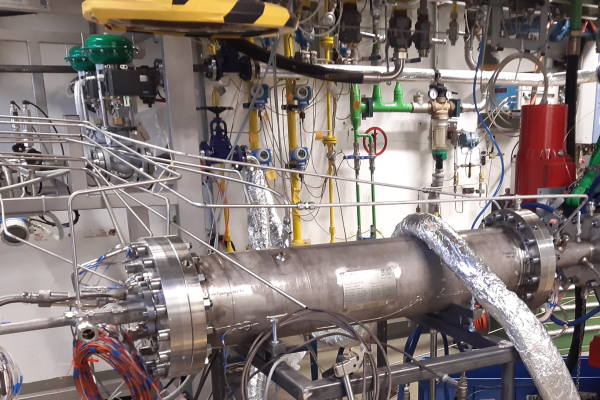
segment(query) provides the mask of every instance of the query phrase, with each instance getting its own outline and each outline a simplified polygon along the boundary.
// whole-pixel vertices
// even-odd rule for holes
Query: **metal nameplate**
[[[348,310],[365,308],[383,304],[387,304],[394,301],[396,297],[396,281],[393,266],[368,270],[339,272],[339,278],[343,285],[344,301],[344,309]]]

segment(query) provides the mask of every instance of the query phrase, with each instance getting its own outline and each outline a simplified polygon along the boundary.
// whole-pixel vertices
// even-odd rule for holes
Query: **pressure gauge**
[[[438,96],[438,90],[434,87],[433,87],[429,89],[428,96],[433,100],[437,98]]]

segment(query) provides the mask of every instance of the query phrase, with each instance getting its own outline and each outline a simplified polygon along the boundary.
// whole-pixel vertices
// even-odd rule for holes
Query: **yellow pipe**
[[[220,105],[219,100],[219,95],[216,90],[213,89],[213,106],[217,107]],[[211,41],[210,48],[213,55],[217,54],[216,53],[216,48],[215,41],[213,38]]]
[[[230,232],[230,226],[229,222],[230,216],[230,211],[227,207],[224,211],[225,221],[225,234],[226,252],[234,252],[234,250],[232,244],[232,240]],[[221,187],[223,190],[223,196],[226,190],[226,182],[223,178],[223,180],[221,180]],[[224,175],[224,172],[221,174]]]
[[[249,119],[249,141],[251,150],[255,150],[259,148],[259,138],[258,115],[258,111],[255,109],[251,111]],[[247,82],[248,94],[248,103],[252,103],[252,99],[250,94],[251,90],[254,85],[254,82]],[[252,43],[254,43],[254,38],[248,38],[247,40]]]
[[[232,244],[232,240],[230,232],[230,228],[229,219],[230,213],[228,208],[224,209],[225,223],[225,232],[226,252],[234,252]],[[213,89],[213,106],[219,106],[220,102],[220,97],[218,93]],[[216,54],[216,50],[215,41],[211,40],[210,49],[211,47],[212,54]],[[221,183],[221,187],[223,191],[223,196],[225,196],[226,186],[226,181],[222,179]],[[224,175],[224,172],[221,174]]]
[[[255,150],[259,148],[259,138],[258,115],[258,111],[255,109],[250,112],[249,123],[249,141],[251,150]],[[251,103],[252,99],[250,93],[253,86],[254,86],[252,82],[247,82],[248,94],[248,102]]]
[[[335,144],[337,144],[337,138],[333,135],[332,104],[332,97],[329,90],[329,86],[327,83],[326,105],[327,103],[327,135],[323,138],[323,142],[327,145],[328,154],[332,154]],[[327,36],[320,40],[322,46],[324,47],[326,60],[330,61],[330,52],[333,46],[333,37]],[[329,212],[330,224],[329,228],[330,238],[330,243],[335,243],[335,237],[334,208],[330,207]],[[329,201],[332,205],[334,202],[333,179],[328,179]],[[334,172],[334,160],[329,158],[328,167],[328,175],[332,176]],[[325,9],[328,10],[328,3],[326,0],[325,5]]]
[[[292,245],[298,246],[306,244],[302,238],[300,211],[294,208],[292,211]],[[291,150],[298,146],[297,142],[296,119],[295,111],[287,111],[288,140],[289,144],[289,149]],[[293,204],[300,203],[300,183],[298,174],[291,174],[291,199]],[[293,92],[295,83],[295,79],[286,79],[286,100],[287,104],[293,104]],[[293,57],[293,45],[291,41],[291,36],[288,34],[284,36],[284,55],[287,57]]]

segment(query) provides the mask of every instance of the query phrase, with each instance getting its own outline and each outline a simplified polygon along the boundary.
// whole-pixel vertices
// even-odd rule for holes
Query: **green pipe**
[[[354,132],[354,143],[358,143],[360,138],[368,138],[369,143],[373,143],[373,135],[358,132],[362,118],[372,117],[374,112],[413,112],[413,105],[409,102],[405,102],[403,98],[403,91],[401,83],[397,82],[394,89],[394,97],[393,102],[388,103],[384,102],[380,85],[378,84],[373,86],[372,98],[361,99],[360,90],[357,84],[353,84],[351,88],[350,99],[351,121]],[[372,205],[372,220],[375,233],[373,237],[376,237],[377,228],[376,227],[376,208]],[[360,234],[362,224],[360,206],[357,206],[357,220]],[[360,203],[360,190],[358,182],[356,188],[357,203]],[[375,202],[375,186],[373,183],[371,190],[372,201]],[[371,171],[371,181],[374,181],[374,171]],[[359,171],[355,171],[358,180]]]
[[[373,204],[372,209],[372,214],[373,234],[373,238],[376,238],[377,236],[376,214],[376,208]],[[371,186],[371,190],[372,202],[375,202],[375,186],[373,183]],[[371,171],[371,181],[374,182],[374,171]]]
[[[354,130],[357,131],[361,123],[361,118],[372,117],[374,112],[413,112],[413,106],[411,102],[405,102],[403,98],[403,90],[400,82],[397,82],[394,89],[394,101],[390,103],[383,102],[380,84],[374,85],[372,98],[361,99],[360,90],[357,84],[353,84],[351,90],[350,100],[351,120]]]
[[[404,102],[403,97],[403,90],[400,82],[397,82],[394,89],[394,101],[390,103],[385,103],[382,99],[381,88],[380,84],[374,85],[372,98],[373,100],[373,112],[413,112],[413,105],[409,102]]]
[[[351,120],[355,135],[356,135],[359,127],[360,127],[361,115],[366,109],[366,105],[361,102],[360,94],[360,90],[357,84],[353,84],[351,88],[350,100]]]
[[[577,30],[581,31],[582,27],[582,0],[571,0],[570,17],[570,30],[572,31]]]
[[[361,216],[361,212],[360,205],[357,205],[356,210],[357,208],[357,223],[358,227],[357,234],[357,241],[360,234],[361,236],[362,229]],[[360,188],[359,183],[356,183],[356,200],[357,204],[360,203]],[[358,181],[359,177],[359,171],[355,171],[355,177]]]
[[[584,194],[591,186],[596,176],[596,171],[588,171],[581,180],[579,184],[572,192],[572,194]],[[600,163],[600,137],[596,143],[596,147],[590,161],[589,166],[592,167]],[[575,198],[570,198],[565,201],[567,205],[575,207],[579,205],[581,199]],[[594,194],[592,193],[590,197]]]

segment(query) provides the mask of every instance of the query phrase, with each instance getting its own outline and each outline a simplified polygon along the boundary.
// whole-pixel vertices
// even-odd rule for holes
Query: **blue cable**
[[[585,322],[595,315],[599,313],[600,311],[600,306],[599,306],[594,309],[585,315],[573,321],[566,322],[560,320],[553,315],[550,316],[550,320],[556,324],[562,327],[562,326],[566,325],[570,327],[579,325]]]
[[[588,197],[588,201],[586,203],[593,200],[595,205],[597,205],[600,200],[600,196],[595,199],[593,199],[595,193],[597,188],[600,183],[600,174],[598,174],[595,178],[593,182],[590,187],[585,193]],[[584,205],[581,210],[582,215],[588,214],[587,213],[587,209],[586,205]]]
[[[485,129],[488,135],[492,141],[497,151],[500,158],[501,164],[501,175],[499,183],[492,197],[496,197],[498,194],[502,186],[505,172],[504,162],[501,150],[496,140],[490,131],[485,121],[481,115],[477,103],[476,89],[477,83],[477,76],[482,60],[483,56],[485,39],[485,35],[482,35],[481,45],[476,68],[473,86],[473,99],[475,107],[476,112],[478,117]],[[488,201],[488,202],[478,215],[472,225],[471,229],[475,229],[477,222],[481,217],[490,205],[492,201]]]
[[[412,342],[414,339],[418,327],[414,329],[409,336],[405,344],[405,346],[404,350],[407,352],[409,352]]]
[[[415,330],[415,335],[410,347],[409,352],[410,355],[413,356],[416,350],[417,345],[421,335],[424,328],[421,324]]]
[[[550,213],[555,213],[555,209],[552,207],[548,205],[542,203],[534,202],[530,202],[528,203],[524,203],[520,206],[523,208],[537,208],[542,209]]]

